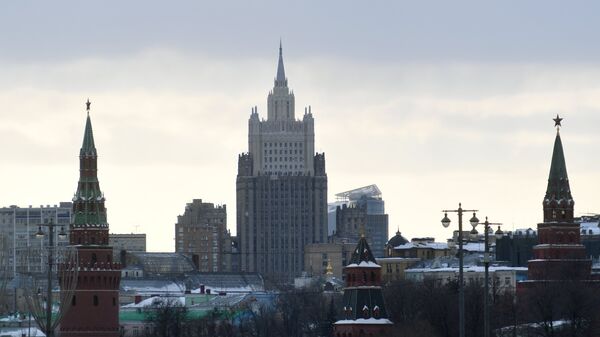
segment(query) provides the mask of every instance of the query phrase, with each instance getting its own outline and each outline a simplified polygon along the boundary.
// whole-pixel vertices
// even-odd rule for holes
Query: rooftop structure
[[[381,199],[382,194],[379,188],[374,184],[370,185],[335,194],[337,201],[346,201],[359,200],[364,197],[377,199]]]

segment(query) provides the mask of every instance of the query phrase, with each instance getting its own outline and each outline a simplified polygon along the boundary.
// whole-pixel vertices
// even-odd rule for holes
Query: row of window
[[[265,142],[264,145],[264,147],[297,147],[302,148],[304,143],[300,142]]]
[[[284,162],[291,161],[289,162],[296,161],[303,162],[303,158],[301,157],[276,157],[278,156],[271,157],[269,156],[265,158],[266,163],[267,162],[275,162],[279,161],[281,162],[286,161]]]
[[[293,164],[295,165],[290,164],[288,168],[288,165],[286,164],[278,164],[280,165],[274,164],[265,164],[264,167],[264,169],[289,169],[303,169],[303,165],[302,164],[298,165],[299,164]]]

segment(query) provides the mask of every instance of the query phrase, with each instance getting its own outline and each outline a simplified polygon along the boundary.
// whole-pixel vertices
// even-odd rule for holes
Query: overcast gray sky
[[[362,1],[240,2],[157,1],[49,2],[18,1],[0,3],[0,129],[1,159],[0,166],[0,206],[52,204],[72,199],[78,176],[78,152],[83,135],[86,98],[92,99],[92,118],[98,150],[101,188],[106,194],[111,232],[147,232],[149,250],[172,250],[176,216],[184,211],[185,203],[197,198],[228,206],[228,226],[235,232],[235,179],[238,153],[247,151],[247,121],[251,106],[257,105],[260,113],[266,113],[266,97],[275,74],[278,42],[283,39],[286,73],[296,96],[297,111],[310,104],[316,120],[317,149],[326,153],[330,200],[336,192],[374,183],[382,189],[390,219],[390,233],[398,227],[407,237],[433,236],[442,241],[452,233],[440,226],[441,209],[455,207],[460,200],[466,207],[480,209],[479,217],[505,223],[505,228],[534,227],[541,218],[541,202],[545,189],[554,134],[552,118],[559,112],[564,118],[562,135],[577,213],[600,211],[596,195],[600,185],[599,163],[600,83],[599,4],[595,2],[530,1],[505,1],[492,4],[479,1],[366,2]]]

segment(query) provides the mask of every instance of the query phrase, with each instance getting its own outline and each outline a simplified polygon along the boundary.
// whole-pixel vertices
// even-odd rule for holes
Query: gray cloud
[[[589,42],[600,24],[591,17],[597,4],[564,7],[561,2],[507,2],[486,7],[476,2],[371,4],[338,2],[289,4],[283,9],[273,1],[249,4],[208,4],[181,2],[167,8],[157,2],[108,2],[93,4],[76,2],[34,3],[3,3],[0,7],[0,29],[11,34],[0,34],[0,140],[3,159],[0,163],[0,200],[4,204],[32,205],[70,199],[76,186],[78,152],[83,131],[85,98],[92,98],[92,116],[99,153],[101,186],[107,195],[111,227],[114,232],[132,231],[137,224],[148,233],[151,250],[172,250],[168,234],[186,202],[195,197],[229,205],[229,227],[235,229],[235,179],[237,154],[247,150],[247,121],[250,106],[257,105],[264,116],[266,97],[274,76],[277,38],[283,35],[286,70],[297,99],[297,112],[311,103],[316,120],[317,150],[326,152],[330,194],[374,182],[382,188],[394,230],[397,225],[407,236],[434,235],[441,239],[451,234],[439,226],[439,209],[451,207],[461,201],[510,226],[531,227],[540,219],[540,203],[545,187],[554,133],[550,118],[557,113],[565,115],[563,140],[578,212],[596,211],[595,198],[600,182],[595,153],[600,141],[596,128],[600,121],[598,45]]]

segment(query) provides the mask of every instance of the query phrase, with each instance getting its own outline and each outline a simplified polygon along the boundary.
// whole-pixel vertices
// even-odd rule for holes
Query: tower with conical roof
[[[324,154],[315,153],[314,119],[310,107],[306,108],[302,117],[297,120],[295,112],[295,96],[288,86],[288,80],[285,73],[282,47],[280,43],[278,60],[274,85],[267,98],[267,119],[260,119],[257,107],[253,107],[248,122],[248,152],[240,154],[238,161],[238,173],[236,183],[236,195],[237,231],[239,239],[241,272],[259,272],[268,279],[280,283],[291,283],[295,277],[300,275],[304,267],[304,246],[313,243],[323,243],[327,241],[327,180]]]
[[[364,236],[362,235],[352,255],[350,262],[344,269],[346,284],[343,297],[343,314],[344,318],[334,323],[334,337],[353,336],[385,337],[390,335],[390,329],[393,324],[388,318],[389,316],[386,308],[381,286],[381,266],[378,265]]]
[[[61,336],[78,337],[119,337],[119,314],[118,295],[120,280],[120,264],[113,262],[112,248],[108,244],[108,238],[109,226],[107,220],[104,196],[100,189],[97,173],[97,151],[95,147],[91,120],[89,115],[91,103],[87,100],[87,116],[83,142],[80,152],[79,160],[80,164],[80,176],[76,192],[73,198],[73,213],[74,219],[70,229],[70,245],[77,249],[79,262],[78,280],[71,304],[62,320],[60,328]]]
[[[571,193],[560,132],[562,118],[558,116],[554,119],[557,131],[554,143],[550,170],[546,192],[543,201],[543,222],[538,224],[538,238],[539,244],[533,247],[533,259],[528,262],[528,281],[520,283],[520,287],[526,287],[538,282],[568,280],[582,280],[589,279],[591,275],[591,260],[587,258],[585,248],[580,242],[580,225],[574,222],[574,201]]]

